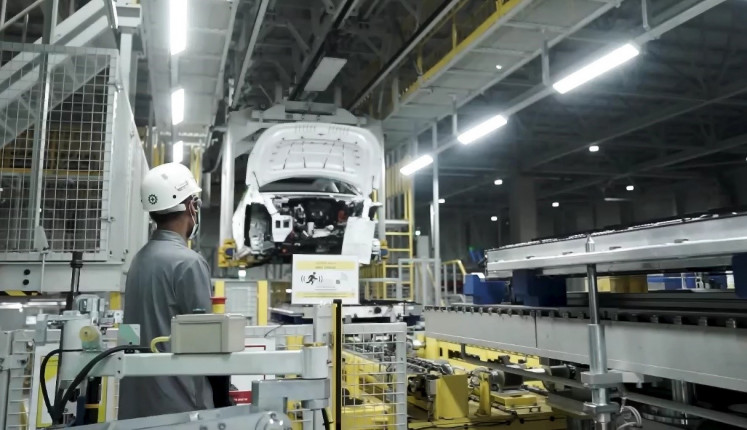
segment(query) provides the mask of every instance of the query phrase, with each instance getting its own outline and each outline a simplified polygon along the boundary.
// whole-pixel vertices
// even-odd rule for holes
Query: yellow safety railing
[[[388,278],[396,277],[398,270],[397,262],[400,258],[412,259],[414,255],[414,206],[413,181],[411,177],[404,176],[400,172],[400,168],[410,162],[408,156],[393,165],[388,166],[385,173],[387,205],[393,219],[387,224],[386,229],[389,257],[385,264],[384,276]],[[401,280],[406,292],[404,298],[410,301],[414,300],[413,276],[415,276],[412,264],[408,264],[409,279]],[[386,298],[396,298],[395,283],[389,283],[384,290]]]
[[[152,153],[152,167],[158,166],[165,163],[165,145],[162,143],[158,143],[153,146]]]
[[[399,169],[409,161],[404,159],[397,163],[387,168],[385,176],[386,202],[389,213],[385,230],[386,239],[382,241],[382,252],[386,252],[387,256],[381,261],[361,268],[359,277],[363,291],[363,296],[368,300],[397,300],[396,287],[398,280],[398,259],[409,259],[413,258],[414,207],[413,203],[412,180],[400,174]],[[403,280],[404,300],[414,301],[414,292],[412,285],[413,270],[412,265],[407,265],[409,279]],[[380,197],[377,192],[373,198]]]
[[[201,171],[202,149],[200,146],[192,146],[190,149],[190,163],[189,167],[194,177],[199,185],[201,181]]]

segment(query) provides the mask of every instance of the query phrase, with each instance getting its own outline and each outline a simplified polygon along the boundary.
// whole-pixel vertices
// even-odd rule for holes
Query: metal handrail
[[[3,22],[0,26],[0,33],[4,32],[4,30],[14,23],[27,15],[33,10],[47,0],[36,0],[31,4],[24,9],[15,16],[9,20]],[[4,20],[5,16],[5,6],[7,0],[3,0],[3,13],[1,18]]]
[[[443,284],[442,286],[444,291],[448,291],[448,268],[451,267],[452,294],[457,294],[457,268],[461,274],[462,279],[463,281],[466,275],[466,271],[463,264],[461,260],[456,259],[454,260],[450,260],[442,263],[442,267],[441,269],[443,274],[442,279]]]

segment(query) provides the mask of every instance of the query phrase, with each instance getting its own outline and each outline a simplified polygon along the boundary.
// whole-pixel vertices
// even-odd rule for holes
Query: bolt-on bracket
[[[595,417],[604,414],[609,414],[616,413],[620,411],[620,405],[614,402],[610,402],[603,405],[591,403],[586,402],[583,407],[584,412]]]
[[[581,372],[581,380],[584,385],[590,388],[604,388],[617,386],[623,383],[623,376],[621,373],[613,372],[596,373],[590,372]]]
[[[28,362],[28,355],[16,354],[4,357],[0,357],[0,371],[5,371],[24,368]]]

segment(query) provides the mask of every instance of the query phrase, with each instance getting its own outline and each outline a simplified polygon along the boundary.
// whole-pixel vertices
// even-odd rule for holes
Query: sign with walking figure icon
[[[328,303],[335,299],[341,299],[344,304],[359,304],[359,294],[358,275],[359,263],[356,256],[333,255],[293,255],[292,289],[291,300],[293,304],[313,304]]]

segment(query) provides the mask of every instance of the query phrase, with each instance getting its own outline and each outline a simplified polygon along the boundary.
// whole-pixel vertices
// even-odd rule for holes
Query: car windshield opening
[[[324,193],[347,194],[353,195],[360,194],[358,190],[352,186],[344,182],[325,178],[290,178],[273,182],[260,187],[260,192],[319,192]]]

